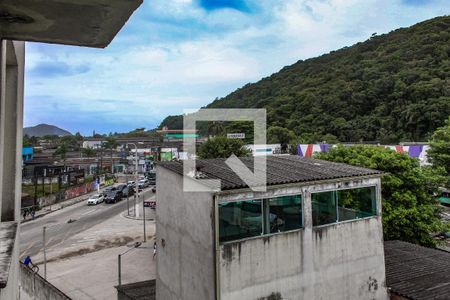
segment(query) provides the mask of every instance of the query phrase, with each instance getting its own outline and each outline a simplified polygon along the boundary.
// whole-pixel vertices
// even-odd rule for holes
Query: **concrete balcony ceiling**
[[[0,38],[5,39],[41,42],[103,48],[108,45],[132,14],[140,5],[143,0],[0,0]]]

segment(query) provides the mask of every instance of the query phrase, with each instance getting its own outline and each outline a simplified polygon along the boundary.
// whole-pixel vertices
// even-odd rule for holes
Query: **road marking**
[[[94,209],[91,210],[81,214],[81,216],[83,216],[91,213],[97,211]]]

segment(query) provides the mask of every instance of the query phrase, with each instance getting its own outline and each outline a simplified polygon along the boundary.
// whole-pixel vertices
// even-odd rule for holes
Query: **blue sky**
[[[447,0],[266,0],[146,0],[106,49],[96,49],[35,43],[27,43],[26,79],[25,84],[25,127],[43,123],[53,124],[70,131],[90,135],[93,130],[103,133],[128,131],[138,127],[155,128],[166,115],[180,114],[185,109],[196,109],[209,103],[217,97],[222,97],[249,82],[255,82],[299,60],[317,56],[368,39],[373,32],[384,33],[400,27],[406,27],[427,19],[450,13]]]

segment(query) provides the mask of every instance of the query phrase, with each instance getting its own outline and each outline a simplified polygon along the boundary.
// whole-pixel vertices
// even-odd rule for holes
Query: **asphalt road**
[[[54,246],[59,245],[72,236],[88,229],[93,226],[119,214],[127,210],[127,204],[126,197],[119,202],[114,204],[108,204],[102,203],[95,206],[87,206],[85,201],[76,204],[54,212],[47,215],[41,218],[22,224],[20,228],[20,259],[27,255],[32,257],[39,253],[43,250],[43,226],[47,227],[46,232],[47,248]],[[149,187],[139,194],[141,204],[143,196],[147,199],[154,195]],[[129,197],[129,204],[131,208],[134,204],[133,197]],[[67,222],[72,219],[74,222]]]

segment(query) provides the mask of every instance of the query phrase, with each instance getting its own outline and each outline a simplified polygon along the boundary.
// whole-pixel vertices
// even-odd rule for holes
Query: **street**
[[[86,201],[81,202],[52,213],[45,216],[21,225],[20,238],[20,255],[21,259],[28,255],[33,258],[35,255],[42,254],[43,246],[42,242],[43,236],[43,227],[47,226],[46,232],[47,248],[56,247],[62,249],[69,245],[65,244],[68,239],[78,234],[127,210],[127,201],[125,197],[119,202],[115,204],[108,204],[102,203],[95,206],[87,206]],[[149,188],[140,193],[140,202],[142,206],[142,198],[148,199],[154,195]],[[134,198],[130,196],[129,203],[131,212],[133,214]],[[69,241],[72,245],[73,240]]]

